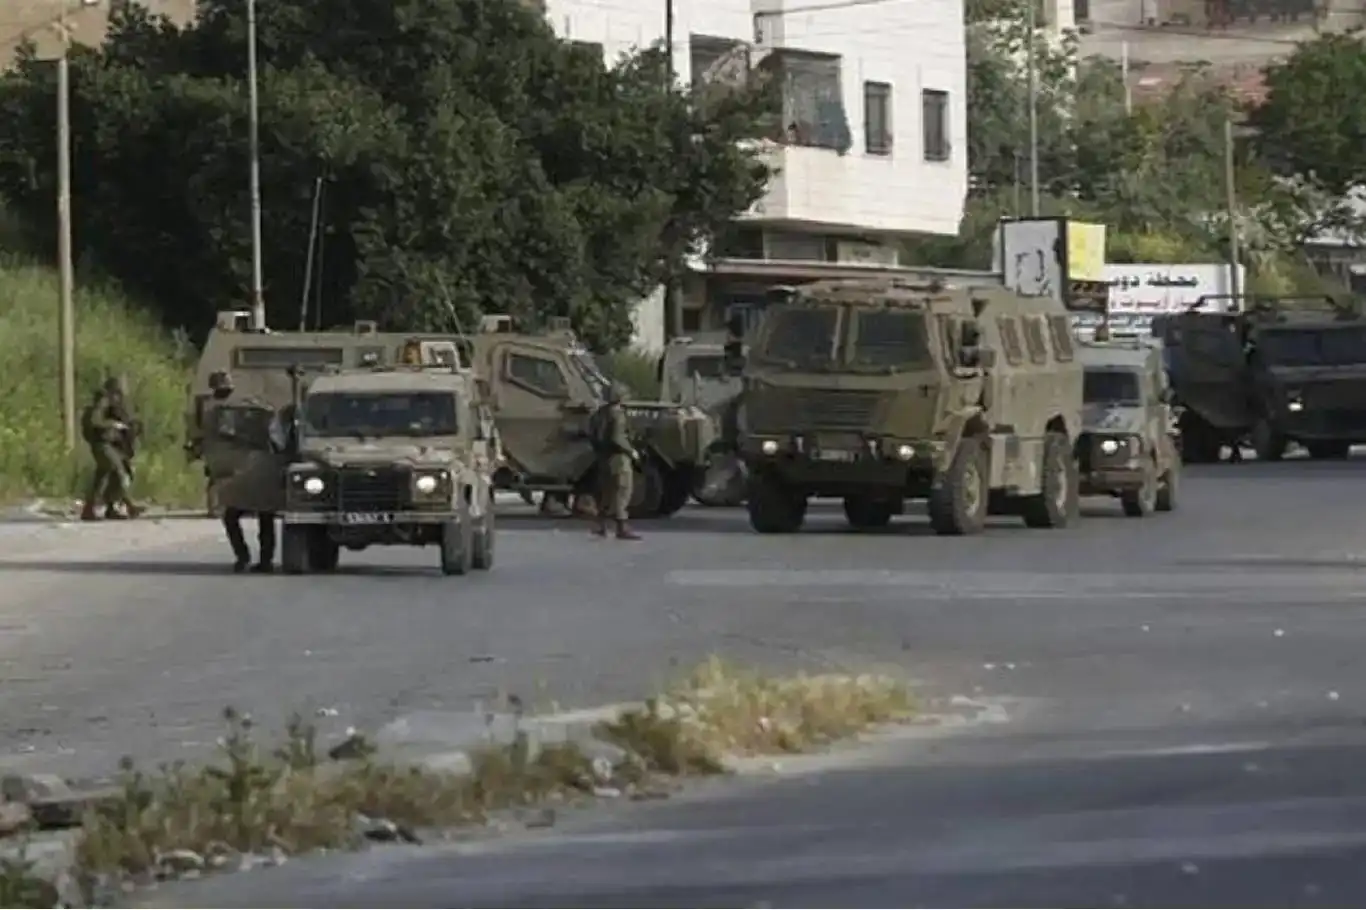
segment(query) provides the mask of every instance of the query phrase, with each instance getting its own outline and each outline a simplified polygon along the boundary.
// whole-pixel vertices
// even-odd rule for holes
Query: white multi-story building
[[[781,81],[784,128],[767,150],[778,172],[766,194],[698,264],[683,289],[682,330],[717,328],[729,307],[761,305],[765,289],[776,283],[899,268],[900,241],[909,233],[956,234],[967,188],[966,63],[962,0],[674,0],[674,59],[680,79],[697,83],[744,64],[761,65]],[[547,0],[548,22],[566,39],[600,46],[608,61],[664,38],[667,0]],[[663,308],[657,299],[642,309],[641,342],[651,347],[663,340]]]

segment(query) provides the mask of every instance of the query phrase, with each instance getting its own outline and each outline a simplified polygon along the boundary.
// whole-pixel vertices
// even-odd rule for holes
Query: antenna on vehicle
[[[310,299],[316,259],[318,272],[321,273],[321,249],[319,234],[324,186],[324,177],[318,176],[315,181],[304,277],[300,303],[300,319],[299,332],[307,332]]]

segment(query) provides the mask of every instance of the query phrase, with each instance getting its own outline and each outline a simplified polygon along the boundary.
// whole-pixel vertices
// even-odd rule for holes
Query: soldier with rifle
[[[82,429],[85,440],[90,447],[95,471],[82,508],[81,519],[85,521],[98,520],[97,505],[103,499],[105,519],[135,518],[144,511],[130,499],[129,490],[132,479],[131,462],[135,454],[140,425],[133,417],[127,404],[125,386],[119,378],[111,377],[104,383],[82,415]],[[125,508],[122,514],[118,509],[119,504]]]

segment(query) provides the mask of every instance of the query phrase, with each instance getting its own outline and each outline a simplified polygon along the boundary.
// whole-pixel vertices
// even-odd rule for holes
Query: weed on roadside
[[[49,908],[58,904],[59,896],[56,887],[49,880],[38,874],[34,863],[21,855],[17,857],[0,857],[0,908]]]

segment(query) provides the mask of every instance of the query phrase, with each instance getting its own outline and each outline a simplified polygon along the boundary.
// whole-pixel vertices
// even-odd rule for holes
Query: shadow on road
[[[0,560],[0,572],[12,571],[63,574],[87,574],[169,576],[193,577],[200,576],[222,576],[249,579],[290,578],[277,568],[273,573],[262,575],[250,572],[234,573],[230,562],[214,563],[134,560],[91,561],[47,559]],[[342,565],[334,571],[310,573],[306,577],[313,579],[335,576],[354,578],[397,577],[442,577],[434,561],[431,567],[410,566]],[[485,573],[474,573],[471,578]]]

